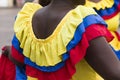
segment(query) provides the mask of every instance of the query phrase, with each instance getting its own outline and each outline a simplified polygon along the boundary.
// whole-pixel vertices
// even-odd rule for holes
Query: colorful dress
[[[118,57],[120,61],[120,36],[118,32],[120,15],[119,12],[120,14],[120,0],[101,0],[101,1],[97,3],[91,2],[88,0],[86,0],[86,2],[85,6],[94,8],[95,11],[105,20],[108,25],[108,28],[109,30],[115,38],[109,43],[116,54]]]
[[[12,41],[12,57],[18,61],[27,65],[23,68],[16,66],[16,75],[15,80],[103,80],[88,64],[84,58],[85,54],[86,56],[86,51],[89,46],[89,41],[90,41],[98,37],[103,36],[105,37],[107,41],[112,41],[113,37],[106,28],[106,24],[103,20],[93,9],[82,6],[79,6],[72,10],[70,10],[60,22],[57,26],[53,33],[47,38],[45,39],[38,39],[34,34],[32,27],[32,18],[34,14],[37,10],[42,8],[43,7],[38,4],[32,3],[26,3],[24,7],[22,9],[18,14],[15,22],[14,27],[15,34]]]

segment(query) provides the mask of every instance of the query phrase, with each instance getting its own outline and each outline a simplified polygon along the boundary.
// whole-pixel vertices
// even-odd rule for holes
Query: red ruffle
[[[114,13],[108,16],[102,16],[103,19],[106,20],[110,19],[117,15],[120,11],[120,3],[117,8],[118,8]]]
[[[72,76],[75,72],[76,71],[75,66],[75,64],[81,60],[85,55],[87,47],[89,46],[88,43],[88,42],[85,37],[85,35],[84,33],[82,41],[74,48],[70,51],[70,57],[66,62],[65,66],[64,66],[60,69],[54,72],[43,72],[38,70],[34,68],[29,66],[28,64],[26,67],[26,72],[28,76],[35,77],[39,79],[40,80],[70,80]]]
[[[0,80],[15,80],[15,65],[10,61],[8,57],[2,54],[0,58]]]
[[[87,37],[88,41],[89,41],[95,38],[102,36],[104,36],[108,42],[112,41],[114,37],[112,35],[110,32],[109,30],[108,32],[108,30],[104,25],[100,24],[94,24],[90,25],[87,29],[86,27],[86,32],[85,33]]]
[[[24,63],[24,57],[21,52],[20,54],[18,51],[18,50],[15,49],[13,45],[12,48],[12,57],[19,62]]]

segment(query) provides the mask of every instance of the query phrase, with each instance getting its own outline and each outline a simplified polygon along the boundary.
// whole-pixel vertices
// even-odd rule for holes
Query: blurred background
[[[0,0],[0,7],[22,7],[22,5],[26,2],[32,2],[34,0]]]

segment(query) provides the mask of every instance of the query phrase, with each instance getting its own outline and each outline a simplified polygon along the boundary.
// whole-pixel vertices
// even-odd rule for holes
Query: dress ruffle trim
[[[87,6],[90,7],[94,8],[97,13],[105,20],[111,19],[112,18],[118,14],[120,10],[120,1],[118,0],[114,0],[114,3],[111,7],[107,8],[107,7],[103,9],[98,9],[100,10],[96,9],[97,8],[93,6],[88,4]],[[105,0],[101,0],[103,1]],[[97,4],[96,3],[96,5],[97,5]],[[106,5],[105,4],[105,6],[106,6]]]
[[[67,48],[68,52],[66,52],[66,53],[62,55],[62,62],[59,63],[54,66],[41,66],[35,65],[37,64],[33,62],[28,58],[26,57],[24,61],[25,63],[26,64],[27,64],[42,71],[48,72],[52,72],[57,70],[61,68],[63,65],[64,67],[65,62],[69,57],[70,53],[69,55],[69,51],[73,48],[81,41],[82,37],[82,36],[86,30],[85,29],[91,25],[95,24],[99,24],[104,25],[104,28],[106,24],[105,23],[100,16],[96,15],[90,15],[83,19],[84,21],[84,23],[79,24],[79,25],[76,30],[73,38],[69,43],[66,48]],[[12,43],[14,47],[18,50],[18,51],[22,56],[21,51],[22,51],[20,47],[19,46],[20,44],[16,37],[17,36],[14,36],[13,41]],[[91,30],[94,34],[94,30],[95,29]],[[102,29],[101,31],[103,33],[104,33]],[[13,51],[15,51],[14,49]],[[106,30],[105,31],[106,33]]]
[[[54,66],[62,61],[62,55],[66,53],[68,51],[66,47],[67,47],[68,44],[72,39],[74,35],[75,31],[78,26],[86,16],[93,14],[95,15],[96,14],[94,10],[91,8],[87,8],[83,6],[79,6],[75,9],[70,11],[63,19],[55,30],[51,36],[46,39],[37,39],[34,35],[32,29],[32,24],[31,22],[33,14],[39,9],[41,8],[40,5],[31,3],[27,3],[20,12],[19,12],[14,26],[15,34],[20,43],[20,46],[23,50],[23,55],[30,59],[33,62],[40,66]],[[83,9],[87,9],[86,11]],[[65,34],[67,35],[64,35]]]
[[[107,8],[103,10],[96,10],[97,13],[105,20],[111,19],[112,18],[117,15],[120,11],[120,1],[119,0],[115,0],[114,3],[114,4],[111,8]]]
[[[114,2],[114,0],[101,0],[100,2],[96,3],[89,0],[86,0],[86,2],[85,6],[90,7],[92,7],[96,9],[97,10],[108,8],[111,8],[113,6]]]
[[[75,66],[75,64],[81,60],[85,55],[87,47],[89,46],[88,41],[85,35],[86,34],[83,34],[83,38],[81,42],[73,49],[70,51],[70,57],[65,63],[65,65],[56,71],[52,72],[45,72],[34,68],[28,65],[26,67],[26,72],[27,76],[30,76],[37,79],[44,80],[44,79],[49,80],[47,79],[52,80],[70,80],[75,72],[76,71]],[[83,46],[84,44],[84,48]],[[38,74],[35,74],[36,73]]]
[[[110,32],[108,32],[108,31],[103,25],[99,26],[101,25],[92,25],[86,29],[88,30],[83,34],[81,42],[79,42],[76,46],[76,47],[71,50],[70,51],[70,57],[67,61],[66,59],[65,65],[58,70],[53,72],[45,72],[38,69],[32,67],[28,65],[27,64],[26,71],[27,76],[29,76],[29,77],[38,79],[42,80],[46,79],[46,80],[50,79],[48,80],[57,80],[55,79],[60,80],[70,80],[76,71],[75,65],[82,60],[85,55],[87,49],[89,45],[88,41],[89,41],[96,38],[100,36],[106,36],[106,40],[108,37],[111,41],[113,38],[112,34],[111,36],[107,34],[110,34]],[[97,34],[94,34],[95,33]]]

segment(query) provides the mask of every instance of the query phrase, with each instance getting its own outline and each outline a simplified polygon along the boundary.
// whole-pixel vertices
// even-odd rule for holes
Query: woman
[[[84,0],[52,0],[49,5],[43,7],[38,4],[30,3],[26,3],[22,10],[18,13],[14,26],[15,35],[14,35],[12,43],[12,47],[7,47],[8,52],[10,52],[9,55],[10,60],[12,60],[16,65],[16,80],[20,80],[18,79],[25,80],[102,80],[101,76],[102,77],[107,80],[120,80],[120,66],[119,61],[116,57],[106,41],[110,41],[114,38],[113,37],[106,28],[105,29],[106,24],[102,19],[101,17],[97,15],[95,11],[93,9],[82,6],[85,2]],[[94,35],[92,34],[97,33]]]
[[[108,25],[108,29],[112,34],[115,38],[110,42],[109,43],[113,50],[116,54],[120,61],[120,36],[118,32],[119,26],[119,19],[120,15],[119,17],[120,9],[120,0],[86,0],[86,2],[85,6],[94,8],[97,13],[105,20]]]

